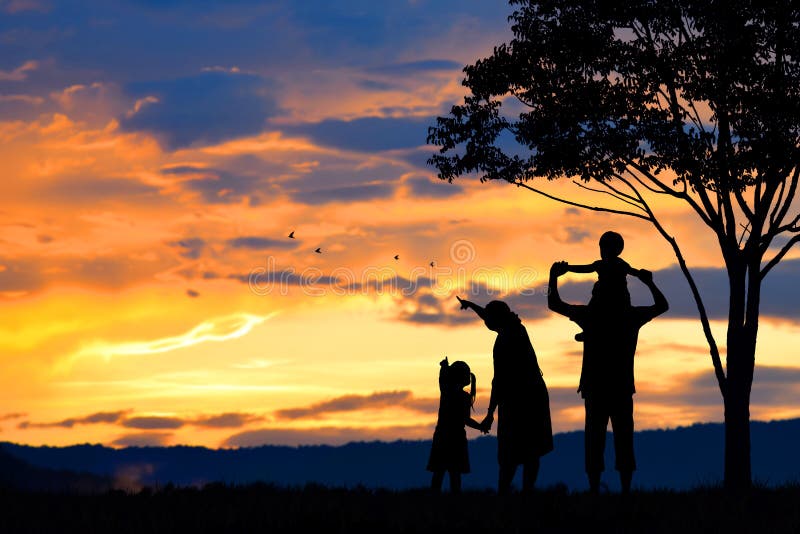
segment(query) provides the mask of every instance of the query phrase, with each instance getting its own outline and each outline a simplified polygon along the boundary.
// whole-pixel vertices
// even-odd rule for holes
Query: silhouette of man
[[[638,277],[650,290],[654,299],[654,304],[650,306],[633,306],[622,301],[614,308],[567,304],[561,299],[558,292],[558,277],[567,272],[568,266],[567,262],[555,262],[550,271],[548,305],[551,310],[567,317],[584,329],[584,350],[579,390],[585,402],[585,465],[591,492],[599,492],[600,477],[604,467],[604,454],[607,424],[610,418],[613,432],[616,462],[616,469],[619,473],[623,493],[629,492],[633,473],[636,467],[633,446],[633,431],[634,357],[640,328],[652,319],[668,310],[666,298],[654,284],[651,271],[639,270]]]

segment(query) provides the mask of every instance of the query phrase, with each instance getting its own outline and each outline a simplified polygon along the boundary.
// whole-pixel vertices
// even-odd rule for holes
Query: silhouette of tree
[[[650,222],[672,248],[696,302],[725,409],[725,485],[730,488],[751,486],[749,409],[759,318],[759,304],[762,281],[800,239],[800,217],[792,208],[800,175],[800,24],[800,9],[790,0],[510,0],[515,10],[509,19],[514,39],[495,48],[491,56],[465,68],[464,84],[472,93],[429,129],[428,142],[441,148],[429,161],[446,180],[477,172],[482,180],[503,180],[554,200],[582,208],[628,216]],[[655,214],[653,200],[660,197],[683,201],[717,238],[730,283],[726,368],[722,363],[703,300],[676,240]],[[600,192],[608,203],[587,204],[552,194],[540,188],[541,179],[570,178],[580,188]],[[513,118],[503,112],[509,96],[523,105],[524,110]]]

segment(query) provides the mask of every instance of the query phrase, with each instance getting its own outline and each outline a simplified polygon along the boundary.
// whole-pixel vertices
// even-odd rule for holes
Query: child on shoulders
[[[597,272],[598,279],[593,288],[591,300],[589,302],[590,307],[612,310],[631,305],[630,294],[627,287],[627,275],[639,276],[640,270],[632,268],[628,263],[619,256],[624,248],[624,240],[620,234],[609,230],[601,236],[599,243],[601,259],[586,265],[567,264],[566,268],[568,272],[583,273]],[[579,341],[583,341],[583,333],[579,333],[574,337]]]

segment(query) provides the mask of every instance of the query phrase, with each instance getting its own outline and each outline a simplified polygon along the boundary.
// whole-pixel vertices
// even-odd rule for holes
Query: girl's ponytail
[[[471,401],[471,406],[474,411],[474,405],[476,398],[476,378],[474,373],[470,372],[470,391],[469,393]]]

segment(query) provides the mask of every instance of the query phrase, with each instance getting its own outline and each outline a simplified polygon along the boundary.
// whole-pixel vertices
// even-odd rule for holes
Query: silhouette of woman
[[[493,350],[494,373],[490,401],[487,414],[482,422],[483,430],[488,432],[494,419],[494,411],[498,407],[498,459],[499,469],[498,490],[499,494],[508,494],[518,465],[523,465],[523,491],[528,492],[533,489],[539,471],[539,458],[553,449],[552,430],[547,389],[533,348],[527,332],[516,313],[512,312],[504,301],[492,301],[484,308],[458,297],[462,309],[472,308],[484,321],[488,329],[498,333]]]
[[[433,472],[431,487],[436,492],[441,490],[445,472],[449,472],[451,493],[459,493],[461,489],[461,474],[470,472],[467,441],[465,429],[465,425],[481,430],[482,426],[469,415],[475,399],[476,381],[467,364],[461,360],[449,365],[446,358],[440,362],[439,382],[440,392],[440,401],[437,424],[434,432],[427,470]],[[469,394],[462,389],[470,384]]]

